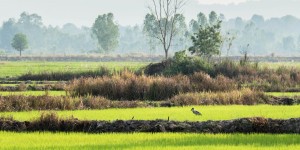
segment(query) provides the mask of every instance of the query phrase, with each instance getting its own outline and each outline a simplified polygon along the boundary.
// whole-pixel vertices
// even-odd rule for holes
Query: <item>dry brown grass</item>
[[[170,102],[177,106],[194,105],[235,105],[233,104],[242,105],[249,105],[262,104],[266,104],[268,100],[268,97],[266,96],[261,92],[253,91],[249,89],[244,89],[239,91],[237,90],[226,92],[208,92],[192,93],[180,94],[170,99]]]
[[[118,108],[126,108],[143,107],[147,106],[147,104],[136,101],[112,101],[107,99],[103,97],[90,97],[92,96],[84,97],[76,97],[76,98],[64,96],[46,96],[48,95],[40,96],[20,96],[22,95],[16,96],[12,95],[10,96],[0,96],[0,110],[1,112],[10,111],[20,111],[43,110],[67,110],[90,109],[95,109]]]
[[[124,72],[119,75],[114,75],[111,77],[85,78],[76,79],[72,81],[68,88],[68,90],[72,96],[87,96],[85,95],[101,96],[105,97],[109,99],[125,100],[164,100],[172,97],[180,93],[194,92],[205,91],[228,91],[232,90],[237,89],[236,85],[234,81],[223,76],[217,76],[216,78],[212,78],[208,75],[204,73],[196,73],[192,75],[188,76],[184,75],[179,75],[171,77],[157,76],[148,76],[142,75],[138,76],[133,73],[129,72]]]

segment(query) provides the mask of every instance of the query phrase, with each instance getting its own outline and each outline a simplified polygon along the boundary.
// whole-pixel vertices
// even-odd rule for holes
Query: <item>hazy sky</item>
[[[78,26],[91,26],[97,16],[104,13],[113,12],[118,23],[122,25],[129,25],[142,24],[144,17],[147,12],[147,6],[152,2],[149,0],[0,0],[0,23],[12,17],[17,18],[21,12],[25,11],[31,13],[36,13],[42,16],[44,24],[58,25],[60,26],[69,22],[76,24]],[[239,16],[248,19],[254,14],[259,14],[263,15],[267,18],[274,17],[281,17],[287,15],[293,15],[300,18],[300,0],[189,0],[184,12],[188,20],[195,18],[200,11],[207,13],[213,10],[225,14],[226,18],[233,18]]]
[[[236,4],[243,2],[245,2],[248,0],[198,0],[200,4],[224,4],[224,5],[233,3]]]

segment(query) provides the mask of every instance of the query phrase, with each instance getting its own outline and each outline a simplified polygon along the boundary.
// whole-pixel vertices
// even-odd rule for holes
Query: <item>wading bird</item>
[[[203,115],[201,113],[193,108],[190,110],[194,113],[192,114],[199,115]]]

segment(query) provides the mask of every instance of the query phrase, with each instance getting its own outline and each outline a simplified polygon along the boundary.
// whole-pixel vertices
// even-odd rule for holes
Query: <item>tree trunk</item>
[[[20,54],[20,58],[22,55],[21,54],[21,50],[19,50]]]
[[[165,58],[167,61],[168,57],[168,50],[165,49]]]

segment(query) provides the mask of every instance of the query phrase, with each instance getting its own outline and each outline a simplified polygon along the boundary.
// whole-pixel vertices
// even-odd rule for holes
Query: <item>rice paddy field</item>
[[[0,132],[0,149],[73,149],[115,149],[166,149],[171,150],[176,149],[180,150],[185,149],[195,149],[233,150],[272,150],[276,149],[281,150],[295,150],[300,148],[300,135],[280,135],[258,134],[245,135],[243,134],[188,134],[166,133],[153,134],[149,133],[119,134],[95,134],[73,133],[24,133]]]
[[[84,149],[167,149],[171,150],[176,149],[193,149],[236,150],[271,150],[276,149],[281,150],[300,149],[300,135],[296,134],[212,134],[157,133],[153,134],[149,133],[137,133],[127,134],[123,133],[97,134],[75,133],[61,133],[39,132],[22,133],[8,132],[0,132],[0,149]],[[156,119],[180,121],[196,121],[219,120],[227,120],[251,117],[261,117],[277,119],[300,118],[300,105],[289,106],[257,105],[253,106],[239,105],[229,105],[227,106],[193,106],[162,108],[161,107],[149,108],[112,109],[96,110],[50,111],[57,113],[60,117],[65,118],[72,116],[81,120],[105,120],[109,121],[120,120],[131,120],[133,116],[135,120],[156,120]],[[0,62],[0,78],[13,77],[17,77],[29,72],[33,73],[50,72],[78,72],[83,71],[96,70],[103,66],[113,70],[119,70],[126,67],[134,70],[145,66],[149,63],[133,62],[38,62]],[[29,121],[37,119],[44,111],[30,111],[26,112],[0,112],[0,116],[8,116],[20,121]],[[34,91],[8,92],[0,91],[0,95],[4,96],[13,95],[31,95],[36,96],[41,95],[45,95],[46,91]],[[300,63],[261,63],[262,67],[267,66],[273,68],[277,68],[281,66],[292,67],[300,67]],[[267,95],[292,97],[300,95],[300,92],[291,93],[273,92],[271,93],[266,93]],[[66,96],[65,91],[48,91],[49,96]],[[203,116],[196,116],[190,111],[193,107],[201,112]],[[19,84],[3,84],[0,86],[16,86]]]
[[[134,120],[154,120],[159,119],[166,120],[169,116],[171,120],[182,121],[196,121],[219,120],[228,120],[241,118],[254,117],[262,117],[278,119],[300,118],[300,106],[297,105],[293,106],[280,106],[262,105],[254,106],[234,105],[232,106],[197,106],[183,107],[161,108],[141,108],[119,109],[92,110],[61,111],[51,111],[56,112],[59,116],[67,118],[73,116],[81,120],[106,120],[110,121],[117,120],[130,120],[134,116]],[[33,120],[39,117],[42,112],[38,111],[30,111],[28,112],[1,112],[0,116],[12,116],[14,119],[22,121],[28,121]],[[190,111],[193,107],[198,110],[204,115],[201,116],[196,116]]]
[[[29,72],[33,73],[48,72],[62,72],[60,71],[68,72],[66,71],[73,72],[79,72],[83,71],[96,70],[100,68],[102,66],[106,67],[110,69],[119,70],[125,68],[133,69],[133,70],[147,65],[149,63],[141,62],[67,62],[69,63],[63,62],[0,62],[0,78],[4,78],[8,76],[11,77],[15,77]]]

